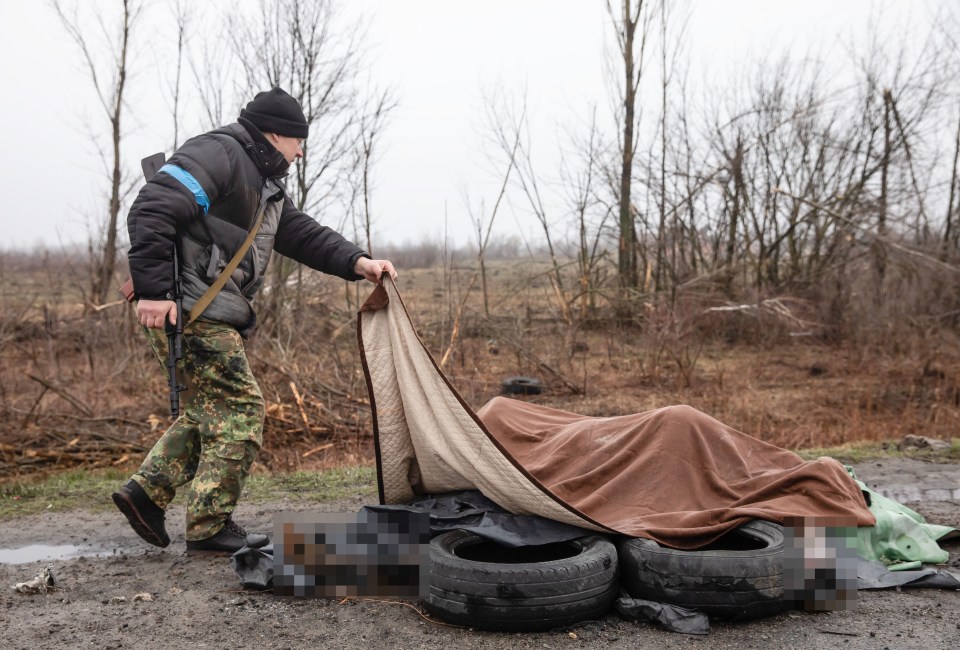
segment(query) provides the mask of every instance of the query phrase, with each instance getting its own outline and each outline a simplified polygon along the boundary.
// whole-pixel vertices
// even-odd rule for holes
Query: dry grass
[[[545,384],[544,394],[524,399],[580,413],[603,416],[631,413],[684,402],[763,440],[789,448],[830,447],[856,442],[894,440],[910,433],[950,439],[959,425],[960,346],[950,331],[893,346],[831,343],[815,336],[791,336],[791,328],[760,313],[706,312],[717,301],[707,293],[668,306],[648,304],[634,322],[623,324],[598,313],[594,318],[564,323],[543,265],[527,262],[493,263],[488,278],[490,314],[485,314],[479,281],[463,301],[473,269],[403,269],[399,289],[424,341],[437,360],[451,347],[446,371],[467,402],[477,407],[500,393],[503,378],[514,375],[535,376]],[[19,476],[66,465],[128,467],[137,463],[168,422],[165,379],[125,304],[85,315],[78,288],[41,268],[22,274],[15,292],[4,292],[0,325],[0,476]],[[356,348],[355,309],[369,289],[309,274],[303,304],[276,322],[267,321],[249,346],[252,363],[268,402],[266,442],[260,463],[261,470],[301,470],[372,463],[369,408]],[[459,336],[451,343],[451,333],[461,304]]]

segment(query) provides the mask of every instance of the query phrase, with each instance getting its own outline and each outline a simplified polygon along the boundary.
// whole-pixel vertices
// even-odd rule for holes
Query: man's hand
[[[139,323],[149,328],[158,329],[163,329],[168,319],[171,325],[175,325],[177,321],[177,311],[176,302],[169,300],[145,300],[143,299],[138,301],[137,308],[137,314]]]
[[[378,282],[380,277],[383,272],[388,272],[393,280],[397,280],[397,274],[391,262],[387,260],[374,260],[364,257],[360,257],[357,261],[354,268],[355,273],[374,283]]]

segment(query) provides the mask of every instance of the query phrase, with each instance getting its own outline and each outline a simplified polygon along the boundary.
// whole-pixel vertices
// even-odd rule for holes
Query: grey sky
[[[516,95],[526,86],[535,147],[546,177],[556,177],[555,162],[559,131],[583,121],[593,103],[608,119],[611,106],[605,81],[604,48],[612,33],[602,0],[487,0],[479,3],[448,0],[349,0],[343,4],[370,17],[373,80],[396,88],[400,105],[390,123],[376,175],[374,202],[376,240],[400,242],[442,237],[445,226],[455,243],[465,242],[472,230],[462,195],[493,202],[497,180],[483,152],[483,89],[495,87]],[[85,242],[94,217],[105,212],[106,180],[84,123],[105,134],[105,118],[96,106],[87,73],[48,3],[37,0],[3,0],[0,4],[0,51],[4,99],[0,104],[0,124],[4,124],[7,157],[0,183],[5,202],[3,248]],[[798,52],[837,53],[836,38],[862,34],[875,6],[886,24],[925,20],[929,7],[913,0],[807,0],[803,2],[759,0],[693,0],[688,32],[691,82],[721,80],[737,69],[789,46]],[[141,72],[132,79],[124,154],[131,172],[141,156],[168,147],[171,127],[149,51],[138,59]],[[151,47],[158,48],[173,26],[169,10],[157,1],[149,4],[140,33],[150,33]],[[519,211],[499,220],[498,232],[534,232],[534,228]],[[118,0],[85,0],[109,11]],[[326,223],[336,219],[314,215]]]

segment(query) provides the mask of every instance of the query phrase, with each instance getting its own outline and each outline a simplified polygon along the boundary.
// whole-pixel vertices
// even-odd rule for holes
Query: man
[[[266,535],[248,533],[231,518],[249,470],[261,446],[265,404],[245,356],[242,340],[256,325],[256,316],[250,301],[260,286],[272,249],[317,270],[351,280],[364,278],[375,283],[383,272],[397,275],[390,261],[373,259],[354,244],[297,209],[285,193],[283,179],[290,164],[302,156],[309,127],[298,101],[279,88],[259,93],[244,107],[236,123],[188,140],[141,190],[128,215],[129,261],[139,320],[159,357],[166,357],[165,323],[176,323],[173,266],[175,248],[183,286],[183,307],[186,315],[228,264],[263,214],[254,242],[201,316],[184,329],[182,370],[186,384],[182,414],[157,442],[136,473],[112,497],[140,538],[162,548],[169,544],[163,516],[178,487],[191,483],[187,501],[186,542],[188,550],[232,552],[244,546],[259,547],[269,542]]]

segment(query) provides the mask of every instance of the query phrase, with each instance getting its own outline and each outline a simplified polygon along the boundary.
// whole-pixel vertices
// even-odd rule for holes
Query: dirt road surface
[[[12,649],[61,648],[379,648],[487,648],[497,650],[564,648],[826,648],[956,648],[960,643],[960,591],[918,590],[860,592],[855,610],[819,613],[789,612],[771,618],[739,624],[714,623],[708,636],[685,636],[609,616],[605,619],[551,632],[516,634],[482,632],[444,625],[418,614],[418,603],[277,598],[270,592],[243,591],[225,556],[186,555],[180,523],[183,519],[183,508],[173,508],[167,519],[173,542],[163,551],[142,543],[114,510],[54,512],[5,521],[0,526],[0,550],[39,544],[79,546],[106,555],[0,565],[0,647]],[[860,462],[854,469],[867,484],[923,513],[931,523],[960,526],[960,466],[899,458]],[[292,498],[286,501],[241,505],[237,519],[253,530],[269,531],[276,511],[354,512],[364,503],[359,498],[307,505]],[[31,578],[47,563],[52,565],[61,588],[43,595],[15,594],[10,585]],[[946,542],[953,570],[960,571],[960,542]]]

